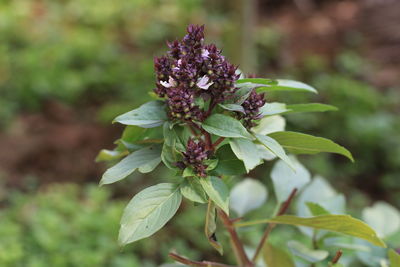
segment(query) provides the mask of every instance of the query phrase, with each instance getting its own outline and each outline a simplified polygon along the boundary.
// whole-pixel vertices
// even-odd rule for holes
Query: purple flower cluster
[[[264,98],[265,94],[263,93],[259,94],[254,90],[252,90],[249,96],[242,104],[243,110],[244,108],[244,113],[238,112],[237,113],[237,117],[242,120],[245,127],[249,129],[250,128],[256,125],[255,120],[256,120],[260,119],[262,115],[260,112],[260,108],[264,106],[266,102]]]
[[[187,33],[181,41],[175,41],[168,43],[169,49],[167,55],[155,58],[155,69],[157,77],[155,93],[161,97],[165,97],[168,108],[168,113],[171,119],[183,121],[189,121],[194,120],[203,121],[206,117],[207,112],[195,104],[195,99],[199,97],[206,101],[210,101],[209,106],[213,106],[224,101],[236,91],[235,83],[239,76],[236,72],[237,67],[229,63],[214,44],[208,45],[204,45],[204,26],[190,25],[187,29]]]
[[[200,139],[200,140],[195,141],[194,139],[190,138],[188,141],[187,145],[186,152],[183,152],[183,157],[184,155],[183,161],[186,167],[187,166],[193,167],[193,168],[197,175],[204,177],[206,176],[206,170],[207,166],[204,164],[204,160],[208,159],[209,155],[209,150],[206,149],[206,145],[204,141]]]

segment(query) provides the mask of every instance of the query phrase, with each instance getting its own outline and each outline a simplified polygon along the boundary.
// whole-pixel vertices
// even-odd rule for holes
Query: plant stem
[[[238,263],[243,267],[253,267],[254,265],[249,259],[246,254],[242,243],[239,238],[234,225],[227,214],[223,211],[219,209],[218,210],[219,216],[221,220],[228,232],[229,232],[233,248],[236,253],[235,254],[237,258]]]
[[[214,149],[215,151],[215,149],[221,142],[225,140],[225,137],[220,137],[220,138],[216,140],[216,142],[212,145]]]
[[[169,257],[178,262],[194,267],[237,267],[235,266],[227,265],[219,263],[206,261],[193,261],[191,260],[174,253],[169,253]]]
[[[261,251],[271,232],[276,225],[277,224],[271,223],[270,223],[266,229],[258,245],[255,253],[252,260],[255,263]],[[278,212],[277,216],[283,215],[286,212],[290,205],[294,197],[297,192],[297,188],[294,188],[286,201],[283,203],[282,204]]]
[[[339,249],[336,254],[332,261],[332,264],[334,264],[338,263],[343,253],[341,249]]]

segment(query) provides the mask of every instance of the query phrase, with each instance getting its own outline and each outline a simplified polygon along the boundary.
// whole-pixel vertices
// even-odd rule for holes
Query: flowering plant
[[[307,202],[309,217],[301,217],[285,214],[296,195],[311,179],[303,175],[306,171],[293,155],[326,152],[340,154],[353,161],[351,153],[341,146],[325,138],[284,130],[284,119],[279,115],[303,112],[322,112],[337,109],[333,106],[317,103],[287,105],[282,103],[266,103],[265,94],[270,91],[305,92],[317,93],[314,88],[298,81],[257,78],[247,78],[221,54],[221,50],[212,44],[204,44],[204,26],[189,25],[187,33],[182,40],[168,43],[169,51],[165,56],[155,58],[156,87],[153,94],[156,99],[116,118],[115,122],[127,125],[114,151],[102,150],[99,159],[123,159],[104,173],[100,184],[110,184],[124,179],[136,170],[142,173],[152,172],[161,162],[176,173],[178,183],[163,183],[149,187],[138,193],[129,203],[122,215],[119,242],[123,245],[134,242],[150,236],[162,228],[176,213],[183,199],[207,206],[205,222],[205,237],[214,248],[222,254],[223,249],[217,238],[217,218],[219,218],[229,234],[238,265],[249,267],[259,262],[261,253],[267,262],[274,258],[281,261],[281,266],[295,266],[281,254],[273,252],[266,242],[269,234],[276,224],[284,224],[309,227],[364,239],[378,246],[386,245],[368,225],[347,215],[333,215],[322,203]],[[226,183],[230,176],[237,176],[247,173],[265,161],[269,161],[279,159],[271,173],[278,204],[277,211],[271,219],[244,222],[230,217],[232,211],[239,216],[244,216],[248,211],[259,208],[266,199],[266,190],[261,182],[248,178],[237,184],[230,193]],[[256,224],[269,224],[250,258],[236,230],[241,227],[249,227]],[[190,260],[171,251],[170,257],[176,261],[191,266],[229,266],[221,263]],[[341,253],[340,249],[331,259],[331,265],[338,263]],[[329,258],[327,253],[321,260]]]

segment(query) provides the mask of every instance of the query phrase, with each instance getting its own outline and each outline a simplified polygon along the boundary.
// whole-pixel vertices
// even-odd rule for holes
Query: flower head
[[[204,45],[204,26],[190,25],[187,29],[187,33],[181,41],[176,40],[168,43],[169,50],[167,55],[155,58],[154,63],[156,74],[156,87],[155,92],[158,96],[167,98],[168,111],[170,118],[177,120],[202,120],[206,118],[206,112],[195,104],[195,98],[201,97],[206,101],[213,101],[214,105],[222,102],[236,91],[235,82],[240,77],[236,73],[237,67],[229,63],[214,44],[208,45]]]
[[[209,155],[209,151],[206,148],[205,142],[202,140],[195,140],[191,137],[188,141],[187,145],[186,152],[183,152],[184,159],[183,159],[185,166],[190,167],[192,167],[197,174],[202,177],[206,176],[206,170],[207,166],[204,164],[204,160],[208,159]]]
[[[259,94],[253,89],[248,97],[242,104],[243,110],[244,108],[244,113],[237,112],[237,116],[238,118],[243,120],[243,123],[245,127],[249,129],[250,128],[256,125],[255,121],[261,118],[260,108],[264,106],[266,102],[264,98],[265,94],[263,93]]]

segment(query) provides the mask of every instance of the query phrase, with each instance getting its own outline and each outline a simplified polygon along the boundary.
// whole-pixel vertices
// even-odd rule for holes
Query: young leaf
[[[363,239],[377,246],[386,247],[386,245],[377,235],[374,230],[365,223],[348,215],[324,215],[313,217],[307,218],[299,217],[291,215],[285,215],[265,220],[265,222],[272,223],[293,225],[310,227],[316,229],[320,229],[347,235]]]
[[[276,84],[268,85],[261,87],[257,88],[257,92],[272,91],[289,91],[308,92],[317,93],[316,89],[304,83],[292,80],[278,79],[277,81],[276,79]]]
[[[200,183],[205,191],[206,193],[212,201],[226,213],[229,214],[229,191],[222,179],[212,176],[211,177],[203,178],[199,179]]]
[[[219,104],[223,109],[231,111],[235,111],[244,113],[244,109],[243,106],[242,106],[238,104]]]
[[[180,205],[182,198],[178,186],[170,183],[162,183],[157,185],[149,187],[140,192],[134,196],[125,209],[121,221],[121,227],[119,233],[119,242],[122,246],[150,236],[160,229],[174,216]]]
[[[202,127],[208,132],[215,135],[223,137],[244,138],[252,140],[253,138],[252,136],[241,123],[237,120],[231,117],[225,115],[219,114],[214,114],[207,119],[203,122]]]
[[[229,143],[233,152],[234,152],[238,159],[242,160],[244,162],[247,172],[247,173],[258,165],[262,163],[261,157],[258,153],[258,151],[257,147],[253,142],[246,139],[240,138],[234,138],[236,139],[231,139]]]
[[[277,141],[286,149],[292,153],[299,154],[314,154],[322,152],[328,152],[333,153],[340,154],[347,157],[353,162],[355,162],[350,152],[345,148],[339,145],[328,139],[323,138],[295,132],[286,131],[284,132],[275,132],[268,135]]]
[[[207,197],[199,181],[199,179],[203,179],[201,178],[193,177],[191,178],[185,179],[185,180],[181,185],[180,187],[181,193],[184,197],[194,202],[200,203],[205,204],[203,203],[207,203]]]
[[[400,256],[397,252],[392,249],[390,249],[388,253],[389,260],[390,264],[391,267],[399,267],[400,265]]]
[[[236,83],[240,85],[243,84],[249,83],[254,84],[261,86],[268,85],[276,85],[277,83],[277,81],[275,80],[263,78],[246,78],[242,79],[238,79]]]
[[[167,119],[165,108],[165,103],[162,101],[152,101],[142,105],[136,109],[121,115],[113,120],[122,124],[129,125],[135,125],[144,128],[151,128],[159,126],[163,124]]]
[[[258,208],[263,205],[266,201],[268,196],[268,192],[266,188],[262,183],[257,180],[249,178],[246,178],[239,183],[235,185],[231,191],[230,198],[231,205],[231,209],[233,210],[241,217],[250,211]]]
[[[147,147],[132,153],[123,159],[118,163],[109,169],[104,173],[100,182],[100,185],[106,184],[110,184],[123,179],[132,173],[138,168],[143,172],[148,172],[153,170],[161,161],[160,155],[161,153],[161,146],[157,145]]]
[[[306,202],[306,204],[309,210],[313,216],[317,216],[330,214],[329,211],[328,211],[320,205],[316,203],[310,202]]]
[[[311,263],[314,263],[322,261],[328,257],[329,255],[328,251],[322,250],[313,250],[307,247],[298,241],[292,240],[287,244],[291,252],[295,255]]]
[[[207,213],[206,214],[205,229],[205,234],[209,243],[222,255],[223,255],[223,249],[222,245],[218,242],[216,235],[216,227],[217,229],[216,221],[217,217],[216,216],[216,210],[214,202],[210,200],[208,203]]]
[[[263,247],[262,253],[264,261],[267,265],[269,267],[295,267],[295,264],[291,256],[285,251],[278,247],[272,245],[268,243],[266,243]]]
[[[288,111],[284,113],[293,113],[312,112],[320,112],[333,111],[337,111],[338,109],[337,107],[330,105],[318,103],[308,103],[306,104],[296,104],[288,105],[286,106],[288,110]]]
[[[294,188],[301,190],[306,184],[310,182],[311,176],[308,170],[299,162],[293,157],[291,161],[294,167],[294,170],[289,167],[286,163],[280,160],[275,163],[271,172],[271,178],[273,183],[276,196],[279,203],[283,202],[287,199]]]
[[[286,154],[284,150],[280,144],[275,140],[272,138],[268,136],[256,134],[255,135],[258,141],[266,148],[272,153],[282,160],[287,164],[293,169],[295,170],[295,167],[291,160]]]

